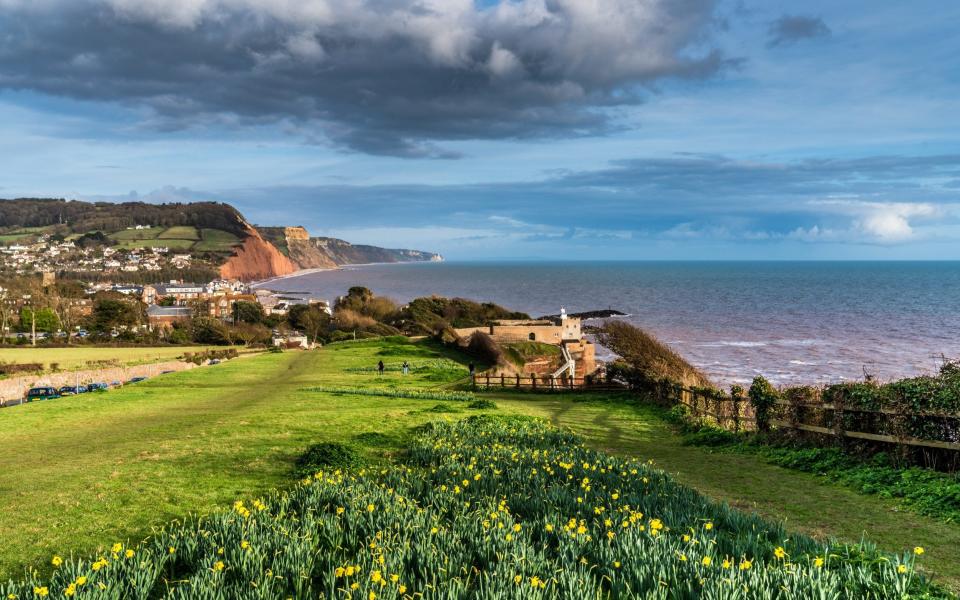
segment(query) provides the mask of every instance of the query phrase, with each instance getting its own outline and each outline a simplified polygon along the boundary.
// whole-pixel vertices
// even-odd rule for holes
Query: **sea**
[[[494,302],[535,316],[613,308],[629,315],[623,318],[651,332],[705,372],[719,385],[746,384],[759,374],[779,385],[816,385],[862,379],[868,375],[883,381],[935,372],[944,360],[960,358],[960,262],[508,262],[414,263],[353,266],[338,270],[310,272],[264,282],[261,287],[333,300],[357,284],[402,303],[423,295],[438,295]]]

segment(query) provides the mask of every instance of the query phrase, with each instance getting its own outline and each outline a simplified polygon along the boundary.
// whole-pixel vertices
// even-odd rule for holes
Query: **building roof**
[[[147,313],[148,317],[158,318],[165,317],[182,317],[187,318],[192,316],[192,309],[189,307],[165,307],[152,305],[147,308]]]

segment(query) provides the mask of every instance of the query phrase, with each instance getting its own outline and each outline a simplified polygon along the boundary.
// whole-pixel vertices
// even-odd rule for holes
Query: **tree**
[[[327,313],[317,305],[296,305],[290,309],[288,316],[288,320],[292,326],[303,331],[310,339],[315,344],[324,332],[325,333],[330,328],[331,318]]]
[[[259,303],[246,301],[238,301],[234,303],[234,315],[236,323],[260,324],[263,320],[265,315],[261,306]]]
[[[21,309],[20,318],[22,324],[30,323],[32,331],[38,331],[50,333],[57,331],[60,326],[60,322],[54,310],[48,307],[36,308],[25,306]]]
[[[139,304],[134,301],[108,298],[101,298],[96,300],[93,311],[93,328],[99,331],[110,331],[119,327],[126,327],[137,326],[141,321],[142,316]]]
[[[192,338],[194,342],[202,344],[217,345],[233,345],[233,337],[231,329],[218,319],[207,317],[198,317],[193,319],[192,324]]]

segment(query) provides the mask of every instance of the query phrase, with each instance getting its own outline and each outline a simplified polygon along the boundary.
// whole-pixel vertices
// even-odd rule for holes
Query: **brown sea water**
[[[779,384],[822,383],[863,378],[865,372],[885,380],[935,371],[942,356],[960,358],[960,262],[462,262],[358,266],[272,281],[265,286],[334,300],[352,285],[362,285],[400,302],[433,294],[496,302],[537,316],[557,313],[562,305],[570,312],[614,308],[630,314],[629,320],[651,331],[721,383],[747,383],[759,373]]]

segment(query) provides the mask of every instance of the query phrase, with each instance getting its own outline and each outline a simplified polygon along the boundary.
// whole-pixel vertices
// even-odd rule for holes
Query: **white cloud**
[[[882,243],[898,243],[915,240],[918,236],[915,226],[916,221],[928,221],[945,215],[945,206],[926,203],[889,202],[877,202],[842,199],[831,199],[810,202],[812,206],[823,208],[828,212],[852,217],[849,236]]]

